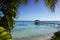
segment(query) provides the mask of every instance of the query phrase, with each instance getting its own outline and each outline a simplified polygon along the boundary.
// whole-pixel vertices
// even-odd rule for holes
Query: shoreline
[[[35,36],[23,38],[13,38],[13,40],[50,40],[52,36],[53,35],[47,35],[43,36],[42,37],[40,36],[36,36],[35,38]]]

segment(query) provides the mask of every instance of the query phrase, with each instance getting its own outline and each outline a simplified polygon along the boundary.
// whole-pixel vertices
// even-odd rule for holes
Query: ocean
[[[33,37],[40,36],[41,37],[47,35],[51,35],[55,32],[60,30],[60,29],[59,25],[55,26],[57,25],[49,25],[47,24],[43,25],[45,24],[36,25],[35,26],[34,21],[16,21],[14,27],[14,28],[11,34],[12,34],[13,38],[22,38],[29,37]]]

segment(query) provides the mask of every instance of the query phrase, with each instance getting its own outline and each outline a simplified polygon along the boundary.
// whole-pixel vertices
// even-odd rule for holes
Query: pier
[[[40,24],[44,24],[51,25],[60,25],[60,21],[41,21]]]

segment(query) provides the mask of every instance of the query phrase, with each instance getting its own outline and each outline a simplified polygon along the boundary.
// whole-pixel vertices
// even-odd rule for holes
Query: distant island
[[[36,25],[40,25],[40,21],[39,20],[35,20],[34,24]]]

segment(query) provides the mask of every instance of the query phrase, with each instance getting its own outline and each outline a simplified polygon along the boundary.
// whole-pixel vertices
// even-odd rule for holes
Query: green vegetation
[[[11,37],[11,40],[12,40],[11,34],[10,34],[12,30],[14,27],[14,22],[13,18],[15,18],[17,13],[16,14],[17,7],[18,9],[19,4],[23,4],[26,5],[28,1],[29,0],[0,0],[0,11],[4,13],[3,14],[4,16],[0,18],[0,30],[6,30],[4,31],[0,31],[0,40],[7,40],[8,39],[9,40]],[[55,6],[58,1],[59,0],[44,0],[45,4],[53,11],[55,10]],[[8,35],[10,36],[9,39],[5,37]],[[6,34],[2,36],[2,32],[3,33],[6,32]],[[38,2],[38,0],[35,0],[35,2]],[[1,29],[1,27],[2,27],[2,28]]]
[[[6,29],[0,26],[0,40],[12,40],[12,37],[10,33],[6,31]]]
[[[12,19],[16,17],[16,11],[18,7],[19,2],[20,3],[25,4],[27,4],[27,0],[21,1],[23,0],[0,0],[0,4],[1,6],[0,11],[2,11],[4,16],[2,17],[1,18],[0,22],[1,20],[0,25],[0,26],[4,27],[8,32],[12,32],[10,31],[12,30],[14,26],[13,27],[14,23],[14,20]]]
[[[55,11],[56,3],[57,5],[58,0],[45,0],[45,4],[53,11]]]
[[[55,31],[54,36],[52,36],[51,40],[60,40],[60,31],[57,32],[56,33]]]
[[[23,4],[26,5],[27,4],[27,0],[22,1],[24,0],[0,0],[0,4],[1,8],[0,6],[0,11],[4,13],[3,14],[4,16],[0,18],[0,27],[4,28],[2,29],[0,29],[1,30],[5,29],[5,31],[1,31],[0,34],[0,39],[3,40],[7,40],[8,39],[9,40],[11,37],[11,40],[12,40],[11,34],[10,34],[12,30],[14,27],[14,22],[13,18],[17,17],[16,16],[16,11],[17,9],[19,4]],[[7,32],[7,34],[1,35],[5,32]],[[10,35],[9,39],[5,37],[8,35],[9,37]]]

